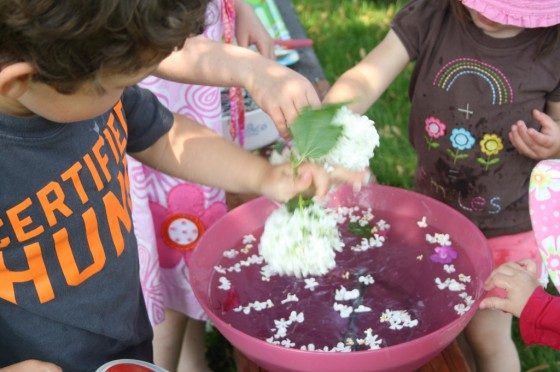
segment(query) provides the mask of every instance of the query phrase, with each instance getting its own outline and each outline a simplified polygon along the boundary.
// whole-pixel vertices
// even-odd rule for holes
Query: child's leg
[[[511,337],[511,315],[493,310],[479,310],[475,315],[464,332],[475,360],[477,371],[520,371],[520,363],[516,348]],[[488,245],[493,257],[495,267],[509,261],[516,261],[527,258],[534,259],[539,267],[541,262],[535,238],[532,231],[496,237],[488,240]],[[500,296],[499,291],[493,290],[490,294]]]
[[[205,372],[211,372],[207,364],[205,356],[206,349],[205,344],[205,322],[195,319],[189,318],[183,340],[182,348],[177,371],[182,372],[182,371]]]
[[[165,309],[165,320],[161,323],[154,326],[154,338],[153,342],[154,356],[154,360],[155,364],[164,368],[172,372],[177,371],[178,364],[182,346],[188,318],[183,314],[170,309]]]
[[[512,316],[503,312],[494,310],[479,310],[468,325],[464,333],[474,356],[477,372],[506,371],[511,372],[520,371],[520,362],[516,347],[511,337],[511,324]]]

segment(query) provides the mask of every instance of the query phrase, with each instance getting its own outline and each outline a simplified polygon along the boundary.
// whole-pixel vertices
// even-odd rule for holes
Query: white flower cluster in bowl
[[[268,217],[259,245],[259,252],[274,272],[283,275],[289,275],[299,277],[305,277],[309,275],[324,275],[331,269],[335,267],[335,251],[341,251],[344,245],[337,227],[337,218],[334,211],[314,203],[306,208],[296,210],[291,214],[285,205],[278,208]]]
[[[336,144],[325,156],[318,160],[324,163],[328,166],[341,166],[351,170],[360,171],[367,168],[370,160],[374,154],[374,149],[379,146],[380,138],[373,121],[366,116],[356,114],[343,105],[337,112],[332,121],[336,125],[342,126],[343,130],[341,135]]]
[[[306,276],[321,276],[336,266],[335,257],[337,251],[341,251],[343,245],[337,225],[337,213],[314,202],[295,208],[293,213],[284,205],[268,216],[259,246],[259,252],[273,271],[281,275]],[[280,163],[295,159],[301,160],[312,160],[324,165],[327,170],[337,167],[342,167],[355,171],[361,171],[368,168],[375,149],[379,144],[379,137],[373,121],[366,117],[354,113],[345,106],[333,105],[324,107],[324,111],[307,112],[300,121],[292,125],[298,129],[292,130],[295,146],[291,148],[286,148],[280,153],[272,153],[271,162]]]

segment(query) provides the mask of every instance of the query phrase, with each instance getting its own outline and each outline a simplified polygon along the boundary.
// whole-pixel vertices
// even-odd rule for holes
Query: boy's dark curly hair
[[[47,84],[62,93],[69,94],[75,91],[83,82],[95,80],[99,73],[121,73],[130,74],[157,63],[176,48],[181,47],[188,36],[200,33],[204,25],[204,16],[208,0],[0,0],[0,68],[12,63],[28,61],[35,69],[33,80]]]

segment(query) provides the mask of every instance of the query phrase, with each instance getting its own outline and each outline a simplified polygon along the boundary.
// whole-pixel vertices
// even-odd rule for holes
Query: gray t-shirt
[[[410,140],[418,155],[416,178],[416,190],[442,201],[460,211],[479,226],[488,237],[531,230],[528,208],[528,189],[531,171],[536,162],[519,154],[510,141],[508,135],[512,124],[522,119],[531,127],[540,128],[531,115],[533,109],[544,110],[547,100],[560,102],[560,44],[549,53],[536,58],[536,49],[544,34],[544,29],[526,29],[514,37],[499,40],[486,35],[471,22],[464,24],[454,16],[446,2],[438,0],[414,0],[402,9],[394,19],[392,27],[404,45],[411,59],[416,61],[409,92],[412,104],[409,126]]]
[[[119,358],[151,359],[151,331],[139,282],[137,246],[133,231],[125,153],[144,150],[171,128],[173,117],[148,90],[132,87],[126,89],[121,99],[112,110],[90,120],[64,124],[54,123],[40,117],[23,118],[0,114],[0,367],[31,358],[57,363],[67,371],[92,371],[107,361]]]

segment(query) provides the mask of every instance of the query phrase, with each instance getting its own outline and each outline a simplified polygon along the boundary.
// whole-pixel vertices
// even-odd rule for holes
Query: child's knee
[[[512,342],[511,335],[511,317],[506,314],[491,310],[477,313],[473,319],[468,325],[465,330],[465,335],[470,346],[476,350],[490,352],[500,350],[506,347],[509,347]]]
[[[471,348],[477,353],[484,352],[490,354],[495,353],[509,346],[512,341],[510,332],[495,328],[487,329],[472,328],[470,329],[466,329],[465,334],[467,340]]]

